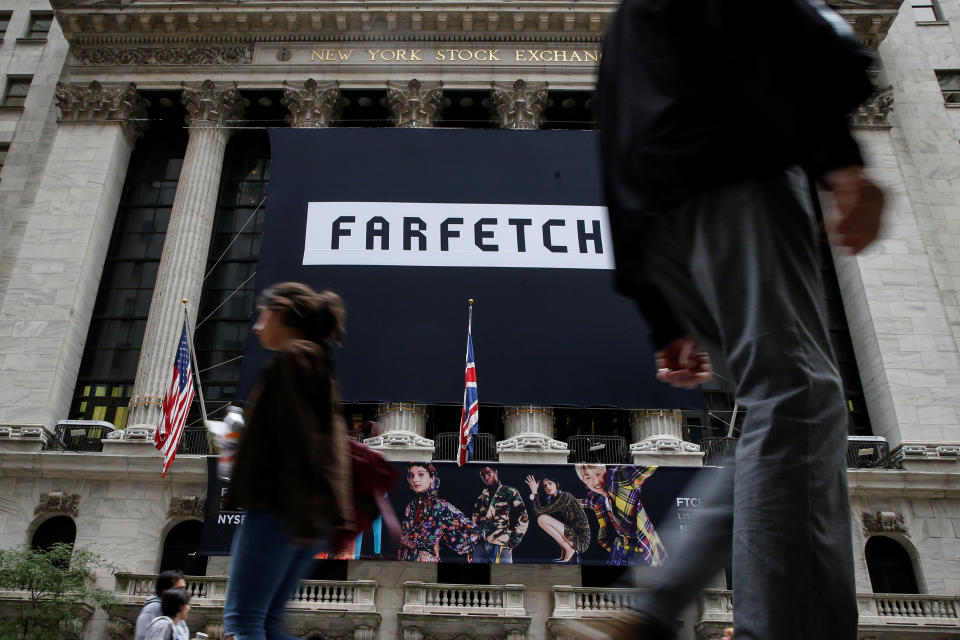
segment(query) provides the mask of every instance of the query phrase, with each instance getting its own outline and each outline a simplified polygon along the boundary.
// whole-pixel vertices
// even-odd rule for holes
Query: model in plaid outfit
[[[623,466],[608,469],[602,465],[591,465],[581,464],[576,466],[577,474],[590,491],[584,501],[584,506],[593,508],[599,524],[598,542],[609,553],[606,565],[619,566],[639,565],[660,566],[667,557],[667,553],[651,521],[643,508],[640,497],[642,484],[652,475],[657,467]]]

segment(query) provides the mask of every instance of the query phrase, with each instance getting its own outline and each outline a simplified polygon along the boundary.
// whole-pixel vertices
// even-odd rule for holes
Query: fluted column
[[[79,85],[58,83],[55,96],[61,115],[35,199],[25,217],[26,222],[21,249],[12,262],[6,289],[0,300],[0,424],[53,426],[56,422],[67,418],[131,153],[135,140],[145,127],[146,102],[137,92],[134,83],[108,84],[95,82]]]
[[[443,98],[442,91],[442,82],[421,82],[415,79],[407,83],[388,81],[387,102],[393,116],[395,126],[410,128],[428,128],[433,127],[436,121],[440,119]]]
[[[702,466],[703,454],[698,445],[683,440],[683,422],[681,410],[675,409],[640,409],[631,411],[629,420],[634,443],[629,447],[635,464],[649,466]]]
[[[172,208],[148,318],[130,406],[129,421],[130,426],[155,428],[159,419],[162,396],[169,383],[171,368],[183,320],[182,299],[186,299],[191,326],[196,326],[197,312],[212,230],[224,155],[230,131],[225,124],[242,119],[245,102],[234,84],[218,85],[207,79],[202,84],[184,83],[182,101],[188,112],[189,139]]]
[[[565,463],[569,454],[568,444],[554,439],[554,413],[551,408],[532,405],[520,405],[507,408],[504,413],[504,424],[506,439],[496,444],[500,462],[545,463]]]
[[[517,79],[513,84],[492,82],[491,103],[495,110],[497,120],[501,128],[507,129],[526,130],[539,129],[543,121],[542,114],[547,102],[547,83],[528,83],[521,79]]]
[[[284,92],[281,102],[291,113],[285,118],[292,128],[312,128],[329,127],[337,117],[342,104],[340,92],[340,85],[338,81],[319,83],[311,78],[302,83],[283,82]]]
[[[406,402],[379,404],[378,419],[384,431],[378,437],[365,439],[364,443],[378,450],[390,460],[405,461],[415,460],[426,461],[433,459],[434,441],[424,437],[426,430],[426,413],[424,405]]]

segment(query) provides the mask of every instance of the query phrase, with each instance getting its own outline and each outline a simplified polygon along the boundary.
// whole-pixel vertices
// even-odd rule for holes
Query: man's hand
[[[875,240],[879,233],[885,198],[883,192],[866,174],[861,166],[850,166],[833,170],[824,175],[823,181],[826,187],[833,193],[835,204],[835,212],[826,218],[826,227],[832,244],[838,247],[847,249],[853,254],[859,253]]]
[[[713,371],[709,355],[698,346],[691,336],[683,336],[673,340],[655,354],[658,371],[657,378],[662,381],[681,388],[692,389],[711,380]]]

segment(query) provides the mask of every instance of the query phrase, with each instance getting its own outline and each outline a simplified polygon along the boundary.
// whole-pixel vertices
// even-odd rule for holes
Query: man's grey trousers
[[[847,424],[845,400],[827,325],[818,243],[818,224],[813,215],[805,177],[794,171],[721,188],[693,198],[673,212],[652,219],[642,252],[645,274],[711,355],[717,370],[728,376],[737,401],[747,412],[733,462],[714,485],[696,521],[676,543],[667,545],[670,558],[663,570],[652,573],[653,589],[640,598],[639,610],[669,625],[679,612],[732,557],[736,640],[855,640],[858,616],[853,573],[850,512],[845,463]]]

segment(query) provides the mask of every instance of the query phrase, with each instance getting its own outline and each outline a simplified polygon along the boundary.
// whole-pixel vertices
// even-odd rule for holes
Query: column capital
[[[283,82],[284,92],[281,102],[291,113],[285,118],[292,128],[305,128],[328,127],[335,118],[343,103],[340,93],[340,82],[336,81],[319,83],[313,79],[308,79],[302,83]]]
[[[387,81],[387,99],[389,107],[393,115],[395,126],[411,128],[428,128],[434,126],[435,121],[439,119],[442,106],[442,82],[421,82],[415,79],[407,83]]]
[[[548,83],[528,83],[521,78],[512,83],[491,82],[491,99],[494,106],[500,127],[506,129],[537,129],[543,124],[542,113],[546,105]]]
[[[55,93],[57,105],[61,113],[60,122],[91,123],[119,122],[126,132],[134,137],[141,135],[147,128],[146,113],[148,101],[139,94],[134,83],[104,85],[97,81],[86,84],[71,84],[58,82]]]
[[[209,127],[221,127],[231,121],[243,120],[244,108],[250,103],[241,96],[236,82],[219,85],[208,79],[200,83],[181,82],[182,96],[181,101],[187,111],[186,123],[190,128]]]

